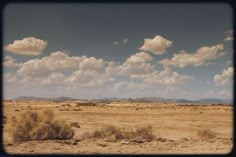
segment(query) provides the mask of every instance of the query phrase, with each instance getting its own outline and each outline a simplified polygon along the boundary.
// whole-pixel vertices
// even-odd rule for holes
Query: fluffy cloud
[[[98,86],[103,85],[108,82],[112,82],[114,79],[111,77],[103,73],[101,73],[94,71],[87,71],[80,70],[73,72],[66,80],[66,82],[72,85],[74,85],[76,84],[80,86],[87,86],[91,87],[94,86]]]
[[[228,31],[224,34],[226,34],[226,36],[224,40],[225,41],[232,41],[233,39],[233,31]]]
[[[71,57],[64,53],[65,52],[58,51],[57,52],[51,53],[50,56],[45,57],[41,59],[36,59],[25,62],[22,66],[17,72],[17,73],[21,75],[25,75],[33,77],[43,77],[47,76],[53,72],[72,72],[80,69],[85,70],[98,70],[102,68],[105,64],[105,61],[102,59],[97,59],[93,57],[79,56],[74,57],[74,56]]]
[[[151,73],[150,74],[137,76],[138,75],[131,76],[134,78],[142,79],[144,83],[156,85],[161,85],[165,86],[181,84],[182,83],[189,80],[192,80],[193,78],[192,76],[184,75],[182,75],[176,72],[172,71],[169,67],[165,67],[163,71],[160,72],[156,71],[155,71]]]
[[[88,58],[84,58],[84,59],[80,64],[80,69],[85,70],[98,70],[104,67],[105,63],[106,62],[102,59],[97,59],[94,57],[90,57]]]
[[[5,45],[5,50],[11,52],[16,53],[14,54],[27,55],[33,55],[33,56],[41,54],[43,52],[47,45],[47,41],[41,40],[34,37],[28,37],[21,40],[15,40],[13,43],[6,46]]]
[[[139,75],[148,74],[155,70],[154,69],[153,65],[149,64],[151,63],[146,63],[130,62],[126,62],[124,63],[120,66],[117,68],[119,69],[117,74],[126,75],[130,76],[133,75]]]
[[[148,62],[153,60],[153,59],[148,53],[144,52],[140,52],[133,55],[132,55],[128,58],[126,60],[123,64],[120,65],[114,62],[112,62],[108,63],[108,65],[106,69],[106,72],[110,74],[117,75],[129,75],[127,76],[135,75],[139,75],[151,73],[154,69],[153,65],[149,64],[151,63],[146,63]]]
[[[103,86],[108,83],[114,81],[114,78],[110,76],[103,74],[105,73],[101,73],[94,71],[88,71],[78,70],[67,76],[66,76],[62,73],[57,72],[53,72],[47,76],[42,77],[38,77],[24,76],[20,78],[17,82],[20,85],[26,86],[49,87],[71,87],[76,86],[77,88],[82,87],[96,87]]]
[[[230,82],[231,80],[232,82],[232,79],[234,71],[233,67],[228,67],[228,68],[223,70],[222,74],[218,74],[214,76],[214,81],[216,84],[217,85],[224,85]]]
[[[52,73],[45,79],[42,79],[41,77],[40,84],[45,85],[59,85],[63,84],[64,80],[65,82],[66,77],[61,73],[54,72]]]
[[[17,82],[17,79],[15,74],[13,73],[4,73],[3,78],[3,82],[6,83],[13,83]]]
[[[50,76],[44,77],[37,77],[25,76],[21,78],[18,82],[18,84],[25,86],[48,86],[46,87],[51,86],[63,86],[66,84],[64,83],[66,78],[62,73],[54,72],[49,75]]]
[[[153,59],[148,53],[144,52],[141,52],[137,53],[133,55],[132,55],[128,58],[126,62],[133,63],[140,63],[152,61]]]
[[[17,67],[18,68],[22,66],[22,63],[16,63],[16,60],[10,56],[5,56],[4,61],[3,63],[4,67]]]
[[[200,48],[194,53],[189,53],[182,51],[179,53],[175,53],[173,57],[170,59],[165,59],[158,62],[162,64],[165,66],[171,65],[176,67],[180,67],[182,68],[188,66],[188,65],[199,66],[206,64],[210,64],[206,62],[209,60],[215,59],[218,57],[224,55],[224,53],[220,53],[220,50],[223,50],[224,48],[223,44],[217,44],[219,45],[211,46],[212,47],[205,46]]]
[[[17,70],[17,74],[19,78],[18,83],[22,85],[52,86],[74,86],[72,85],[81,86],[98,86],[113,80],[113,78],[109,76],[104,72],[104,68],[107,63],[102,59],[97,59],[93,57],[81,56],[68,56],[66,53],[59,51],[52,53],[48,56],[44,57],[40,59],[35,59],[24,62],[21,67]]]
[[[140,50],[149,51],[155,54],[163,54],[165,53],[167,48],[172,46],[172,44],[173,42],[164,38],[161,36],[157,35],[155,38],[151,39],[144,39],[144,43],[143,46],[140,47]]]

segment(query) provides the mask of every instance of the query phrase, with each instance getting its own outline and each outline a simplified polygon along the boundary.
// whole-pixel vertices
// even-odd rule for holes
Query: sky
[[[220,98],[231,99],[233,95],[233,74],[234,70],[233,63],[233,20],[232,9],[228,4],[220,3],[165,3],[63,3],[11,3],[5,6],[3,14],[3,39],[4,45],[3,54],[4,58],[3,63],[3,98],[8,99],[24,96],[52,97],[67,96],[75,98],[87,98],[85,99],[116,97],[128,98],[145,97],[180,98],[192,100],[202,98]]]

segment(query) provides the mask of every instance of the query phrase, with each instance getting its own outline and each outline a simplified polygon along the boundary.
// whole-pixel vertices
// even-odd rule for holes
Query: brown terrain
[[[207,104],[191,105],[180,105],[172,103],[138,103],[120,102],[89,104],[85,104],[78,102],[20,101],[3,101],[3,141],[5,152],[12,154],[210,154],[216,153],[225,154],[231,152],[233,145],[233,109],[232,105],[211,105]],[[42,112],[45,108],[53,111],[57,120],[62,120],[74,130],[74,134],[71,139],[37,140],[15,141],[12,135],[12,129],[18,125],[17,121],[22,113],[29,111]],[[105,132],[106,128],[110,128],[110,133],[105,136],[100,135]],[[147,127],[140,131],[133,130]],[[132,133],[128,132],[133,129]]]

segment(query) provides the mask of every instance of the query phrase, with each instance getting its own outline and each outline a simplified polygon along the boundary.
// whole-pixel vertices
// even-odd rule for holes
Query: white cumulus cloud
[[[224,85],[230,82],[231,80],[232,82],[232,76],[233,78],[234,71],[233,67],[228,67],[228,68],[223,70],[222,74],[216,74],[214,77],[214,81],[216,84],[217,85]]]
[[[16,72],[21,75],[25,75],[33,77],[43,77],[47,76],[53,72],[72,72],[80,69],[83,70],[98,70],[102,68],[105,64],[105,61],[102,59],[97,59],[93,57],[81,56],[75,56],[69,57],[66,53],[59,51],[53,53],[51,53],[50,56],[43,57],[42,59],[38,59],[30,60],[22,64],[21,68]]]
[[[3,63],[4,67],[17,67],[18,68],[22,66],[22,63],[18,63],[15,61],[17,60],[10,56],[5,56],[4,61]]]
[[[39,55],[43,52],[47,45],[47,41],[42,40],[34,37],[28,37],[21,40],[15,40],[13,43],[6,46],[5,45],[5,50],[16,54],[25,55],[33,55],[31,56]]]
[[[145,75],[134,75],[133,78],[137,78],[143,80],[144,83],[156,85],[162,85],[166,86],[171,85],[176,85],[186,82],[184,81],[192,80],[193,78],[192,76],[184,75],[182,75],[172,70],[168,67],[165,67],[164,70],[160,71],[161,72],[155,71],[149,74]]]
[[[219,51],[224,49],[224,48],[223,44],[219,44],[214,46],[208,47],[210,46],[205,46],[200,48],[194,53],[188,53],[184,51],[182,51],[179,53],[175,53],[173,57],[170,59],[165,59],[158,62],[162,64],[165,66],[172,65],[170,66],[180,67],[182,68],[187,66],[189,65],[198,66],[205,65],[205,64],[209,65],[209,63],[207,61],[215,59],[225,54]]]
[[[114,79],[111,77],[103,73],[100,73],[96,71],[87,71],[80,70],[73,72],[66,80],[66,82],[72,85],[76,85],[76,84],[80,86],[91,86],[89,87],[95,86],[99,86],[103,85],[108,82],[112,82]]]
[[[140,50],[149,51],[155,54],[162,54],[166,53],[166,49],[169,47],[171,47],[173,42],[164,38],[164,37],[158,35],[156,36],[152,39],[144,39],[144,43],[143,46],[140,47]]]
[[[114,62],[113,61],[109,62],[106,68],[106,73],[112,75],[124,75],[128,76],[135,75],[139,75],[151,73],[154,69],[153,65],[150,63],[147,62],[154,60],[153,59],[148,53],[144,52],[140,52],[133,55],[126,59],[126,61],[121,64]]]
[[[118,74],[131,76],[132,75],[140,75],[152,73],[150,72],[154,71],[154,69],[153,65],[149,64],[151,63],[147,63],[131,62],[126,62],[124,63],[120,66],[118,68]]]
[[[130,62],[135,63],[140,63],[152,61],[153,59],[148,53],[144,52],[140,52],[138,53],[137,53],[133,55],[132,55],[128,58],[126,62],[132,63]]]
[[[115,75],[129,75],[127,76],[135,75],[139,75],[151,73],[154,69],[153,65],[147,62],[154,60],[153,59],[148,53],[144,52],[140,52],[135,54],[130,56],[130,57],[126,59],[126,61],[121,64],[116,63],[114,62],[110,62],[107,67],[106,70],[107,73]]]

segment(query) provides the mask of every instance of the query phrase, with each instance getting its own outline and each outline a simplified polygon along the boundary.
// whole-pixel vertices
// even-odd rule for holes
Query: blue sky
[[[79,98],[124,97],[132,97],[153,96],[169,98],[179,98],[194,99],[210,97],[219,98],[232,98],[232,78],[233,74],[232,57],[233,52],[232,21],[232,8],[226,4],[202,4],[198,3],[194,4],[174,3],[162,4],[158,3],[148,4],[125,4],[119,3],[105,4],[88,3],[82,4],[35,4],[12,3],[7,5],[4,9],[4,98],[12,98],[20,96],[39,96],[46,97],[69,96]]]

